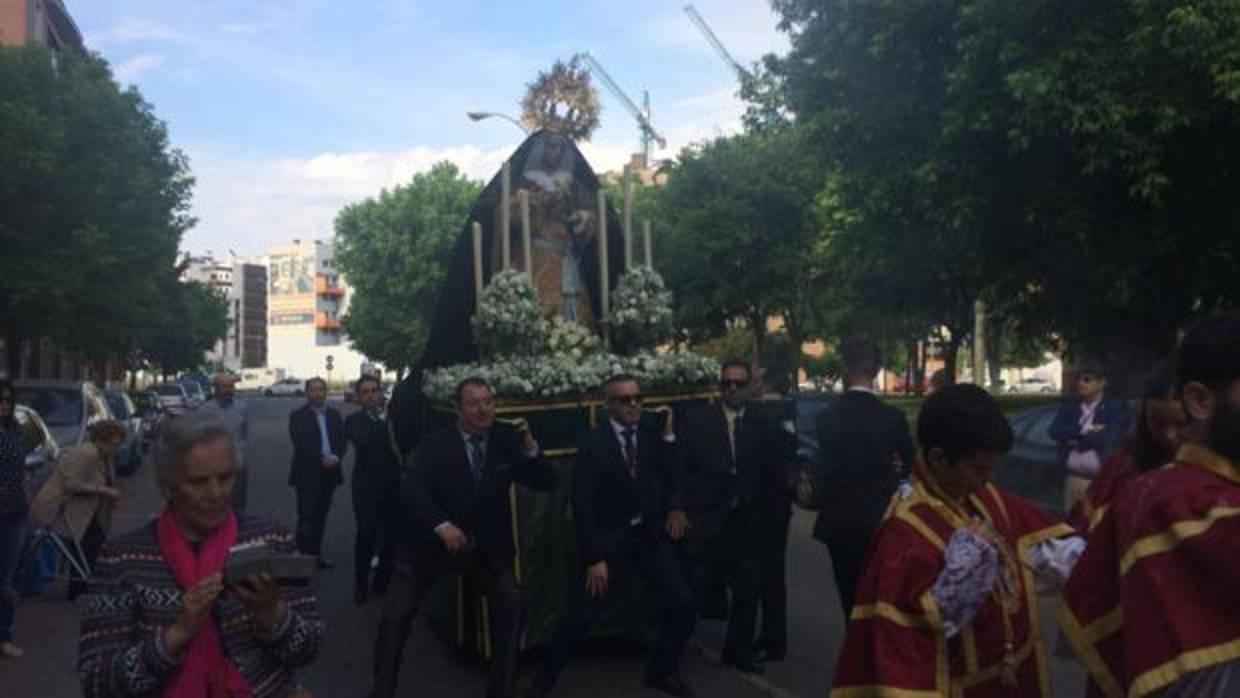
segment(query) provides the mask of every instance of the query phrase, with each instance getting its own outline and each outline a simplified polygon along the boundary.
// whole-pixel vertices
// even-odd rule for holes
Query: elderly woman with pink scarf
[[[324,630],[309,587],[282,586],[265,573],[225,586],[223,572],[231,553],[266,547],[274,553],[291,553],[294,545],[288,532],[254,517],[236,517],[230,504],[237,471],[232,433],[226,425],[190,416],[166,424],[161,433],[155,473],[167,501],[158,518],[142,528],[109,542],[101,553],[87,594],[82,598],[79,673],[86,698],[153,696],[168,698],[270,698],[308,695],[292,671],[313,661]]]

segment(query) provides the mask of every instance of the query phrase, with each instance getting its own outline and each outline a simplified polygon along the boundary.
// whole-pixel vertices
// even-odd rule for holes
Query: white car
[[[1047,394],[1056,392],[1056,388],[1050,380],[1040,377],[1029,377],[1016,382],[1009,387],[1008,392],[1016,394]]]
[[[263,394],[270,397],[289,396],[300,396],[304,395],[304,380],[296,378],[286,378],[272,384],[263,390]]]

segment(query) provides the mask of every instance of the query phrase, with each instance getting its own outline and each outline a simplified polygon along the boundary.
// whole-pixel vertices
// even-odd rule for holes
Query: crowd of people
[[[0,657],[16,660],[24,654],[13,638],[14,576],[28,525],[43,525],[73,544],[90,576],[69,582],[81,612],[79,672],[86,696],[309,696],[295,671],[315,660],[325,629],[310,582],[292,582],[265,571],[231,574],[230,559],[257,550],[334,567],[322,549],[326,519],[350,447],[355,453],[351,482],[356,535],[352,562],[356,605],[382,595],[369,696],[396,696],[407,637],[432,588],[453,577],[488,601],[490,649],[489,697],[550,696],[620,580],[639,580],[656,611],[644,685],[675,697],[695,695],[681,668],[683,652],[700,618],[727,621],[721,662],[753,675],[788,653],[785,566],[797,440],[787,413],[763,403],[779,396],[759,384],[746,361],[727,361],[721,369],[718,400],[684,412],[646,403],[638,378],[616,374],[603,385],[603,412],[596,426],[579,438],[567,484],[526,421],[497,419],[494,390],[482,378],[465,378],[455,390],[455,419],[402,450],[376,378],[364,377],[354,385],[359,409],[345,418],[327,403],[327,383],[308,380],[305,403],[288,416],[293,453],[289,481],[297,500],[295,533],[245,511],[247,411],[228,375],[217,378],[212,406],[164,425],[151,459],[163,506],[142,528],[108,539],[112,506],[121,496],[110,465],[121,435],[119,424],[101,422],[57,463],[56,471],[33,499],[27,497],[12,386],[0,380]],[[1175,358],[1151,373],[1135,407],[1108,393],[1104,367],[1086,363],[1078,369],[1077,398],[1064,404],[1050,428],[1066,472],[1065,519],[990,482],[1015,437],[996,399],[970,384],[939,386],[923,401],[912,434],[906,417],[871,390],[882,359],[874,342],[855,338],[840,345],[846,390],[817,416],[816,538],[828,548],[846,627],[831,696],[1050,696],[1046,631],[1039,623],[1038,594],[1061,592],[1059,622],[1064,641],[1089,674],[1089,696],[1223,697],[1240,692],[1240,567],[1240,431],[1240,313],[1205,318],[1186,334]],[[569,487],[578,568],[556,629],[528,683],[518,687],[518,666],[527,608],[514,542],[513,484],[543,492]]]

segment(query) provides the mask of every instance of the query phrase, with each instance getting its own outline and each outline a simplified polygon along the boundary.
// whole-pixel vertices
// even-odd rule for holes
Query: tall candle
[[[475,308],[480,308],[481,297],[483,290],[483,274],[482,265],[483,261],[482,250],[482,228],[480,222],[474,221],[472,225],[475,298]]]
[[[624,197],[623,208],[624,263],[626,271],[632,268],[632,228],[633,194],[632,181],[627,167],[624,171],[624,182],[623,193]]]
[[[529,201],[529,192],[525,189],[520,189],[518,195],[520,208],[522,235],[522,241],[524,253],[524,259],[525,269],[532,280],[533,276],[532,261],[531,232]]]
[[[609,255],[607,229],[607,213],[605,192],[600,188],[597,193],[598,207],[598,251],[600,273],[601,299],[600,308],[605,319],[609,313]]]
[[[644,259],[646,267],[653,268],[652,255],[651,225],[649,220],[643,220],[643,237]]]
[[[511,180],[511,166],[509,161],[505,161],[502,168],[501,195],[501,210],[499,230],[502,236],[502,269],[506,270],[511,266],[510,235],[510,202]]]

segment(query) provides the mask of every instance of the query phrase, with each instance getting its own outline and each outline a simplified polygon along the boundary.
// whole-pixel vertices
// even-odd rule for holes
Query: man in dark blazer
[[[354,548],[355,603],[360,606],[367,601],[370,591],[370,574],[372,558],[377,554],[380,561],[372,584],[374,593],[384,593],[392,573],[394,542],[399,505],[400,464],[382,407],[381,383],[375,376],[365,375],[355,383],[355,393],[361,408],[345,419],[346,434],[355,451],[354,466],[351,482],[354,514],[357,528]]]
[[[751,373],[747,362],[732,359],[723,365],[720,378],[721,403],[702,407],[691,413],[681,434],[682,456],[676,491],[672,495],[669,533],[674,539],[682,536],[688,580],[701,608],[707,599],[708,586],[716,582],[727,585],[732,591],[722,663],[748,673],[762,673],[764,667],[755,661],[754,640],[760,589],[759,543],[766,503],[759,497],[778,490],[785,479],[787,440],[779,438],[778,426],[764,410],[746,405],[751,393]]]
[[[814,537],[828,546],[845,619],[851,614],[856,587],[870,536],[876,528],[899,481],[911,468],[915,453],[905,414],[899,410],[882,402],[871,388],[881,366],[881,353],[873,341],[862,337],[844,341],[840,349],[847,391],[819,413],[815,424],[819,444],[817,472],[820,511],[814,529]]]
[[[297,500],[296,542],[300,553],[317,557],[321,568],[334,567],[334,563],[322,555],[321,547],[328,515],[335,489],[343,482],[341,464],[348,447],[343,420],[338,411],[326,405],[327,385],[321,378],[311,378],[305,382],[306,404],[289,414],[288,429],[294,450],[288,483],[295,489]]]
[[[676,453],[674,425],[670,408],[660,408],[662,427],[643,422],[639,384],[631,375],[617,375],[608,380],[605,387],[608,419],[579,440],[572,485],[572,504],[581,560],[585,567],[582,596],[570,609],[545,652],[542,665],[526,696],[539,697],[549,695],[564,667],[601,612],[615,563],[628,564],[643,578],[656,597],[659,618],[655,644],[647,661],[645,685],[675,696],[693,696],[693,690],[677,673],[679,661],[693,628],[695,612],[692,594],[683,576],[674,546],[666,529],[671,527],[666,499],[674,472]]]
[[[480,378],[466,378],[456,388],[457,423],[425,435],[401,478],[401,502],[412,514],[412,530],[404,530],[401,554],[384,604],[375,650],[373,698],[391,698],[396,692],[404,646],[421,602],[441,578],[459,575],[473,589],[487,596],[494,621],[495,648],[491,664],[487,695],[492,698],[513,697],[525,605],[513,573],[514,547],[509,489],[514,482],[547,491],[554,489],[557,479],[552,464],[545,459],[523,419],[514,426],[495,424],[495,402],[490,386]]]
[[[1064,511],[1070,511],[1084,494],[1089,484],[1099,473],[1101,465],[1121,443],[1127,434],[1131,423],[1131,414],[1124,400],[1106,395],[1107,380],[1104,369],[1100,364],[1084,363],[1077,370],[1077,399],[1062,404],[1049,429],[1049,435],[1058,443],[1060,461],[1067,471],[1064,496]]]

